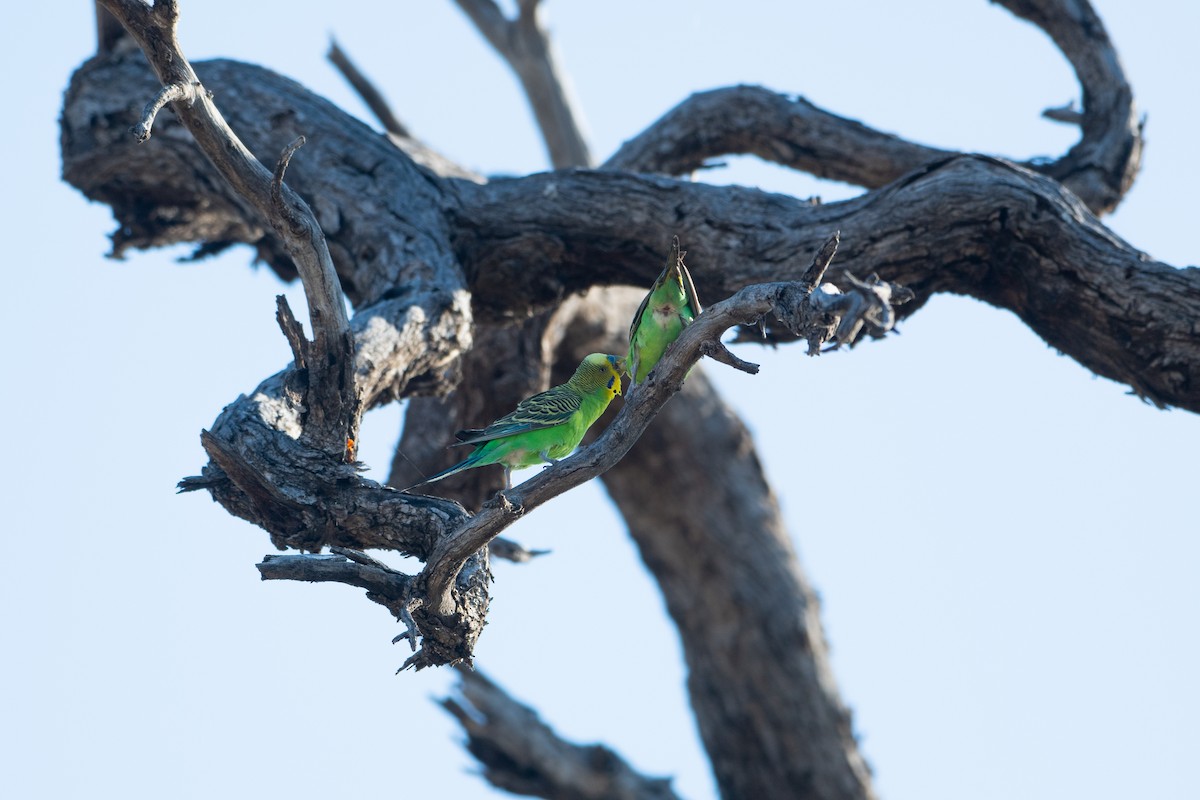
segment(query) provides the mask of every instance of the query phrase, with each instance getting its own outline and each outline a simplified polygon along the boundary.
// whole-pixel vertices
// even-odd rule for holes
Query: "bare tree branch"
[[[127,37],[126,31],[119,21],[106,11],[100,2],[94,2],[94,7],[97,29],[97,53],[101,55],[107,55],[115,52],[121,40]]]
[[[483,183],[482,176],[445,157],[411,134],[391,109],[381,93],[367,76],[358,69],[336,42],[332,41],[327,57],[337,67],[382,125],[389,141],[403,151],[416,163],[443,177],[456,177]]]
[[[850,713],[843,704],[831,668],[816,595],[801,567],[774,493],[768,484],[749,432],[702,374],[694,374],[621,463],[604,475],[607,490],[627,521],[642,558],[658,584],[679,634],[686,662],[688,695],[722,797],[847,799],[874,797],[870,774],[855,737]],[[675,447],[672,438],[683,433],[705,443],[706,462],[721,463],[721,470],[692,469],[687,450]],[[818,465],[820,453],[802,455]]]
[[[178,15],[176,3],[160,0],[152,8],[137,0],[101,0],[106,10],[121,22],[146,53],[163,86],[143,112],[140,122],[132,130],[139,143],[148,140],[156,114],[169,102],[202,151],[226,181],[269,222],[303,281],[314,337],[314,357],[308,360],[308,394],[301,434],[316,447],[352,462],[362,408],[354,383],[354,347],[341,289],[321,228],[304,200],[283,183],[283,174],[294,150],[304,142],[303,137],[295,139],[279,159],[274,175],[270,174],[230,129],[179,48],[175,32]]]
[[[363,100],[382,125],[387,134],[402,137],[412,137],[407,127],[398,119],[381,93],[367,77],[363,74],[339,45],[336,40],[331,38],[330,46],[327,57],[337,68]]]
[[[480,32],[515,72],[529,101],[546,143],[552,165],[557,168],[591,165],[591,159],[581,125],[582,115],[573,103],[565,77],[557,67],[557,58],[553,46],[540,21],[541,6],[537,0],[526,0],[520,3],[518,17],[514,20],[507,19],[494,0],[455,0]]]
[[[729,154],[748,154],[820,177],[870,188],[878,188],[931,161],[950,156],[952,152],[916,144],[821,109],[801,97],[785,95],[762,87],[742,85],[698,92],[677,105],[636,136],[624,143],[604,164],[604,169],[684,175],[702,168],[710,159]]]
[[[337,582],[359,587],[367,590],[369,598],[389,608],[396,617],[400,617],[400,609],[406,601],[412,582],[411,577],[393,570],[378,562],[368,563],[352,558],[347,551],[330,554],[268,555],[257,566],[263,580],[287,580],[313,582]]]
[[[1142,125],[1134,103],[1132,90],[1125,76],[1120,60],[1103,24],[1088,0],[995,0],[1017,16],[1023,18],[1045,31],[1072,65],[1082,90],[1082,110],[1080,114],[1081,139],[1065,156],[1047,164],[1031,165],[1034,169],[1060,181],[1079,197],[1097,215],[1111,212],[1132,185],[1140,168],[1143,148]]]
[[[540,556],[549,554],[551,550],[539,549],[529,549],[517,542],[503,537],[496,537],[489,542],[489,552],[492,558],[498,558],[517,563],[526,563]]]
[[[484,776],[495,785],[513,793],[546,798],[575,798],[579,800],[670,800],[677,797],[668,779],[642,777],[610,749],[601,745],[580,746],[564,741],[528,707],[511,698],[499,687],[477,671],[459,668],[461,698],[446,697],[440,702],[462,725],[467,734],[467,749],[484,765]]]
[[[826,178],[875,189],[899,179],[904,174],[954,154],[949,151],[919,145],[819,109],[803,98],[779,94],[761,87],[737,86],[703,92],[691,96],[621,147],[604,165],[610,169],[684,175],[701,167],[711,158],[732,153],[750,154]],[[1096,215],[1111,212],[1132,184],[1141,163],[1142,134],[1131,91],[1103,25],[1086,0],[996,0],[1014,13],[1047,32],[1073,67],[1083,90],[1082,139],[1066,154],[1055,161],[1036,160],[1022,163],[1027,168],[1053,177],[1074,191]]]

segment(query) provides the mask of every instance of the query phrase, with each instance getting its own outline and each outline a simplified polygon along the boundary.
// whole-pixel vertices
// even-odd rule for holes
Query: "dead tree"
[[[405,666],[468,665],[487,612],[490,555],[529,558],[519,545],[496,538],[518,516],[591,477],[603,479],[661,590],[683,641],[692,704],[723,797],[868,798],[874,791],[829,667],[814,595],[799,565],[746,429],[698,370],[683,378],[701,356],[752,371],[719,343],[726,330],[773,344],[849,342],[861,331],[878,336],[937,292],[959,292],[1012,311],[1050,345],[1160,407],[1200,410],[1200,274],[1150,260],[1096,220],[1116,206],[1137,175],[1143,139],[1133,98],[1100,20],[1084,0],[1003,0],[1002,5],[1046,31],[1074,67],[1084,94],[1080,112],[1047,111],[1080,126],[1080,141],[1056,161],[1030,163],[938,150],[899,139],[762,87],[728,87],[688,97],[594,170],[533,0],[523,0],[510,20],[489,0],[458,3],[519,76],[542,127],[556,172],[494,181],[470,174],[412,136],[338,50],[330,55],[376,110],[388,133],[384,138],[295,83],[258,67],[223,60],[191,65],[177,45],[175,2],[100,0],[98,51],[72,79],[62,116],[64,177],[89,197],[110,204],[118,221],[113,252],[193,242],[201,255],[246,243],[284,279],[304,281],[311,338],[282,301],[278,319],[295,361],[225,408],[201,439],[210,462],[180,488],[207,491],[231,513],[262,527],[287,555],[266,557],[259,566],[264,579],[336,581],[358,586],[397,617],[414,652]],[[689,262],[710,306],[589,446],[512,490],[498,493],[498,474],[472,473],[445,485],[452,500],[402,493],[362,478],[355,461],[361,413],[401,397],[412,398],[390,484],[408,485],[407,460],[439,469],[452,431],[497,416],[595,350],[621,352],[632,303],[623,286],[647,287],[676,233],[698,257]],[[448,700],[489,780],[514,791],[549,797],[671,797],[669,785],[638,775],[609,750],[567,745],[487,679],[463,669],[465,707]],[[828,205],[678,179],[722,154],[750,154],[873,190],[857,199]],[[371,549],[415,555],[426,565],[418,575],[401,574],[365,554]]]

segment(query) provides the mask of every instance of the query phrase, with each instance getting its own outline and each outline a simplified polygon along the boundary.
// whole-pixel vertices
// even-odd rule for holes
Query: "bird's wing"
[[[664,268],[654,283],[650,290],[643,298],[639,306],[632,319],[629,332],[629,339],[632,344],[638,327],[641,322],[644,313],[647,309],[649,302],[654,293],[663,283],[666,279],[670,266]]]
[[[520,433],[547,428],[567,422],[582,405],[582,396],[566,386],[558,386],[521,401],[513,412],[498,419],[484,429],[467,429],[455,434],[459,444],[477,444]]]
[[[686,266],[680,258],[678,263],[682,278],[685,295],[693,311],[693,316],[699,316],[702,311],[702,307],[697,295],[693,280]]]

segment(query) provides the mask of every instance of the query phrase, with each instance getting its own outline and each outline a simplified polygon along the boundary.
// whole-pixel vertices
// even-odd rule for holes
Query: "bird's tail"
[[[426,478],[401,490],[403,492],[407,492],[412,489],[437,481],[471,468],[476,465],[479,459],[479,451],[477,450],[462,461],[444,470]]]

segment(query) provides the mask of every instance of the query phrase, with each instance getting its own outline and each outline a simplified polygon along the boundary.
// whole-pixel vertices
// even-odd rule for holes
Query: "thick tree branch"
[[[1131,187],[1140,168],[1143,148],[1142,127],[1133,99],[1133,93],[1105,27],[1088,0],[993,0],[1018,16],[1044,30],[1072,65],[1082,90],[1082,108],[1078,120],[1082,133],[1080,141],[1064,156],[1050,163],[1029,166],[1061,182],[1079,197],[1097,216],[1112,211]]]
[[[869,769],[859,751],[850,714],[841,701],[820,620],[820,604],[799,563],[775,495],[767,483],[749,433],[703,377],[693,376],[624,460],[604,478],[610,494],[624,514],[642,558],[660,586],[670,615],[678,628],[688,670],[688,694],[722,797],[841,800],[874,797]],[[720,476],[690,468],[669,437],[683,431],[705,442],[708,452],[725,464]]]
[[[820,109],[803,98],[779,93],[760,86],[741,85],[698,92],[677,105],[636,136],[624,143],[604,164],[604,169],[682,175],[701,169],[710,160],[728,154],[747,154],[824,178],[870,188],[883,186],[906,172],[954,153],[914,143]]]
[[[717,187],[604,171],[559,173],[496,181],[460,192],[457,252],[470,265],[477,299],[511,299],[539,306],[591,285],[614,283],[648,284],[653,279],[653,245],[677,230],[699,257],[691,271],[706,295],[725,296],[750,282],[797,277],[798,254],[819,246],[818,231],[841,230],[846,242],[832,280],[843,270],[862,275],[873,273],[914,290],[918,301],[901,310],[910,314],[935,292],[965,294],[1014,312],[1047,342],[1098,374],[1126,384],[1147,401],[1200,411],[1200,342],[1193,330],[1200,311],[1200,269],[1179,269],[1154,261],[1107,230],[1061,185],[1002,160],[964,155],[933,164],[867,196],[819,206],[739,187]],[[551,262],[559,266],[552,278],[526,269],[528,263]],[[480,314],[501,311],[477,304]]]
[[[784,95],[760,87],[737,86],[696,93],[623,145],[604,165],[614,170],[684,174],[702,167],[709,159],[728,154],[750,154],[822,177],[876,189],[911,171],[954,154],[948,151],[919,145],[819,109],[803,98]],[[1082,139],[1057,161],[1034,160],[1021,165],[1055,178],[1075,192],[1096,215],[1112,211],[1132,184],[1141,164],[1142,135],[1131,92],[1104,27],[1086,0],[995,0],[1045,31],[1072,65],[1083,90]]]
[[[461,698],[447,697],[441,701],[444,708],[460,722],[467,734],[467,748],[484,767],[484,775],[492,784],[513,793],[546,798],[574,798],[578,800],[670,800],[677,797],[668,779],[642,777],[620,757],[604,745],[581,746],[564,741],[529,708],[510,697],[501,688],[477,671],[459,668]]]

